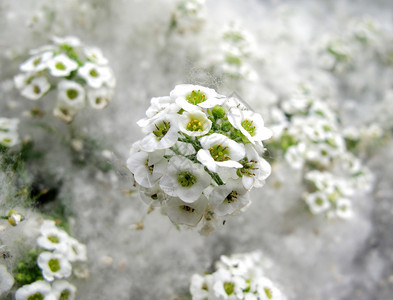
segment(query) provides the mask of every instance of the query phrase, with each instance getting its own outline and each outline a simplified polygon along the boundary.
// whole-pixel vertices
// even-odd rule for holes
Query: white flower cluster
[[[41,280],[28,285],[24,285],[15,292],[15,300],[40,299],[50,300],[55,299],[66,299],[70,300],[75,299],[76,287],[64,279],[70,277],[72,272],[72,267],[71,263],[76,262],[83,262],[87,260],[86,246],[70,236],[63,230],[55,226],[55,221],[45,220],[42,224],[40,230],[40,235],[37,240],[38,246],[46,250],[40,253],[37,259],[37,265],[42,271],[42,275],[45,281]]]
[[[18,128],[19,120],[14,118],[13,119],[5,118],[0,118],[0,145],[7,147],[12,147],[16,145],[19,141]]]
[[[30,51],[31,57],[19,66],[22,73],[15,76],[14,81],[16,87],[20,90],[22,95],[27,98],[33,100],[37,100],[41,98],[53,89],[57,89],[57,103],[53,112],[55,116],[66,122],[71,122],[78,110],[82,109],[88,102],[94,109],[101,109],[107,106],[113,96],[115,84],[115,79],[112,70],[108,65],[108,61],[103,55],[99,48],[83,46],[77,37],[65,37],[65,38],[53,37],[53,44],[43,46],[39,48]]]
[[[275,114],[279,121],[273,128],[277,147],[283,149],[286,161],[295,169],[303,170],[305,180],[309,183],[309,193],[305,193],[305,200],[313,214],[325,213],[330,217],[347,218],[352,215],[351,202],[349,198],[357,192],[365,192],[371,187],[372,177],[369,170],[361,164],[361,161],[348,151],[344,134],[339,125],[336,115],[326,102],[301,94],[281,104],[282,111],[276,109]]]
[[[372,55],[377,54],[382,57],[385,56],[386,40],[385,33],[380,27],[378,23],[371,19],[351,19],[347,25],[339,34],[330,36],[325,36],[319,41],[318,50],[320,62],[324,68],[341,73],[352,65],[357,64],[363,64],[364,60],[368,60]]]
[[[270,165],[261,156],[264,150],[262,142],[272,136],[271,130],[265,127],[261,115],[248,109],[236,98],[228,98],[217,93],[212,89],[196,85],[185,84],[176,86],[168,96],[151,98],[151,105],[146,112],[146,117],[137,123],[147,135],[133,145],[126,164],[133,174],[142,198],[150,205],[161,206],[173,223],[195,226],[203,219],[209,224],[221,217],[233,215],[249,204],[248,191],[254,187],[262,187],[271,170]]]
[[[282,300],[287,299],[283,294],[271,280],[264,275],[261,252],[253,252],[248,254],[237,254],[230,256],[221,256],[220,261],[216,262],[216,271],[211,274],[206,274],[202,276],[198,274],[194,274],[191,279],[190,291],[193,300],[222,300],[226,299],[235,300]]]
[[[258,76],[256,72],[247,61],[254,55],[254,40],[252,36],[237,23],[233,23],[225,28],[222,33],[222,40],[219,52],[218,63],[224,74],[233,78],[251,80],[251,81],[256,80]]]
[[[171,28],[175,28],[179,33],[183,33],[189,31],[199,31],[204,23],[206,18],[205,0],[179,0],[172,15]]]

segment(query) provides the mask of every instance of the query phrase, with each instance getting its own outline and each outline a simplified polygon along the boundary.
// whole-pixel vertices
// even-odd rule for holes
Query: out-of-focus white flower
[[[63,230],[56,227],[54,221],[48,220],[44,220],[40,228],[41,235],[37,238],[37,245],[42,248],[49,250],[54,250],[58,251],[63,252],[67,249],[67,245],[69,241],[69,235]]]
[[[72,47],[79,47],[81,44],[80,40],[77,38],[73,36],[61,37],[54,36],[52,39],[55,44],[62,46],[62,45],[66,45]]]
[[[167,171],[161,178],[159,183],[162,190],[169,195],[175,197],[179,197],[183,201],[187,203],[191,203],[199,199],[203,191],[210,183],[210,177],[204,170],[203,165],[192,163],[189,159],[179,156],[173,156],[169,161]]]
[[[317,192],[309,194],[304,198],[307,203],[310,209],[313,214],[317,214],[322,213],[327,211],[330,207],[331,206],[326,194],[321,192]]]
[[[112,74],[110,70],[109,67],[103,66],[99,66],[99,65],[88,62],[78,69],[78,73],[82,78],[86,80],[88,85],[93,88],[99,88],[101,87],[112,78]]]
[[[88,89],[87,94],[87,98],[91,107],[97,109],[102,109],[106,107],[109,104],[112,99],[113,95],[113,91],[110,89],[103,87],[102,88],[94,89]]]
[[[53,111],[54,116],[55,116],[60,119],[67,123],[70,123],[73,119],[77,112],[77,110],[76,109],[65,104],[60,102],[60,103],[57,104]]]
[[[71,237],[68,237],[67,242],[66,240],[67,247],[61,249],[62,253],[66,258],[67,260],[71,262],[80,261],[86,261],[87,259],[87,251],[86,246],[75,239]]]
[[[17,210],[10,210],[8,213],[8,221],[12,226],[16,226],[21,222],[24,220],[24,216],[16,211]]]
[[[39,72],[45,70],[47,67],[47,63],[53,56],[53,52],[45,52],[38,54],[30,58],[20,65],[20,70],[24,72]]]
[[[47,62],[48,67],[51,75],[57,77],[65,77],[70,75],[70,73],[78,68],[78,63],[75,61],[71,59],[66,55],[62,53],[55,56]]]
[[[14,283],[14,279],[12,275],[8,272],[6,266],[5,266],[1,264],[0,267],[0,279],[1,277],[0,286],[0,297],[11,289]]]
[[[22,88],[21,94],[25,97],[31,100],[38,100],[48,92],[51,86],[46,77],[41,76],[33,78],[23,89]]]
[[[49,283],[45,281],[36,281],[31,284],[22,286],[22,287],[17,290],[15,294],[15,300],[29,300],[34,299],[51,300],[55,300],[57,299],[53,293],[52,295],[52,289]]]
[[[18,129],[19,120],[14,118],[13,119],[7,118],[0,118],[0,145],[7,147],[12,147],[19,143],[19,137],[17,129]]]
[[[199,300],[212,299],[216,296],[214,296],[213,285],[214,280],[212,275],[208,275],[202,276],[198,274],[194,274],[191,279],[190,290],[191,295],[193,300]]]
[[[63,300],[74,300],[75,298],[76,290],[77,290],[75,286],[64,280],[56,280],[52,285],[52,292],[56,298],[56,299]]]
[[[219,167],[234,168],[241,168],[243,167],[238,161],[242,159],[245,155],[245,150],[244,145],[236,142],[221,134],[215,133],[208,136],[200,138],[200,142],[203,148],[197,152],[197,159],[211,171],[213,172],[217,172]]]
[[[182,224],[190,226],[196,226],[201,219],[204,213],[205,209],[207,205],[207,201],[206,197],[202,195],[198,200],[191,203],[185,202],[178,198],[170,198],[168,201],[167,209],[166,213],[171,221],[176,224]]]
[[[74,81],[64,80],[58,84],[58,101],[63,102],[65,106],[71,107],[77,109],[84,107],[85,103],[85,91],[82,85],[79,84]]]
[[[101,50],[102,49],[100,49],[96,47],[86,47],[85,49],[84,47],[84,52],[88,60],[89,60],[93,63],[94,63],[98,65],[104,65],[108,64],[108,61],[104,56]]]
[[[336,208],[336,216],[342,219],[348,219],[352,217],[353,216],[352,205],[351,201],[348,199],[344,198],[340,198],[338,199],[337,199],[335,204]]]
[[[55,278],[56,279],[68,278],[71,274],[72,270],[72,267],[68,260],[61,253],[41,252],[37,259],[37,263],[38,267],[42,270],[42,274],[45,280],[52,282]]]

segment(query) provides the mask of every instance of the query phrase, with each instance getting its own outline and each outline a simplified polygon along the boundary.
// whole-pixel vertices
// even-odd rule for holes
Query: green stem
[[[218,174],[213,172],[212,172],[205,167],[204,170],[205,168],[205,170],[219,186],[224,184],[222,180]]]

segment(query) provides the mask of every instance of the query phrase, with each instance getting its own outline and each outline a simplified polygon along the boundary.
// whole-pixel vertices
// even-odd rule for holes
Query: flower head
[[[56,279],[67,278],[71,275],[72,267],[68,260],[60,253],[42,252],[37,259],[37,263],[38,267],[42,270],[42,274],[45,280],[52,281],[56,278]]]

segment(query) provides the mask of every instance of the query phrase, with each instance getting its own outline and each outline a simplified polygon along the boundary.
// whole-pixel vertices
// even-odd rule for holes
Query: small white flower
[[[62,252],[62,253],[66,258],[68,260],[71,262],[80,261],[86,261],[87,259],[87,251],[86,246],[75,239],[71,237],[68,237],[66,244],[67,244],[66,251]],[[60,250],[63,251],[64,248]]]
[[[16,226],[21,223],[24,219],[24,216],[16,211],[17,210],[10,210],[8,213],[8,221],[12,226]]]
[[[62,252],[64,252],[67,247],[68,241],[70,237],[65,231],[56,227],[54,221],[48,220],[44,220],[43,224],[41,225],[40,230],[41,235],[37,239],[37,245],[42,248],[49,250],[56,250]]]
[[[73,36],[61,37],[53,36],[52,39],[55,44],[62,46],[62,45],[66,45],[72,47],[77,47],[81,45],[81,43],[79,39]]]
[[[33,283],[28,285],[25,285],[18,289],[15,294],[15,300],[25,300],[36,299],[51,300],[55,300],[57,299],[53,293],[52,295],[52,289],[49,283],[45,281],[37,281]]]
[[[335,212],[337,217],[344,219],[348,219],[352,217],[353,216],[352,205],[351,201],[348,199],[344,198],[340,198],[336,200],[336,210]]]
[[[51,75],[57,77],[65,77],[70,75],[70,73],[78,68],[78,63],[75,61],[71,59],[66,55],[62,53],[57,55],[50,60],[49,60],[47,64]]]
[[[200,276],[199,274],[194,274],[191,278],[190,291],[193,300],[197,300],[214,299],[213,286],[214,281],[213,280],[213,276],[211,275]]]
[[[181,131],[186,134],[193,137],[200,136],[207,134],[211,130],[212,123],[203,112],[199,111],[195,111],[191,112],[185,112],[179,117],[178,122],[178,126]]]
[[[99,65],[88,62],[85,63],[85,64],[78,69],[78,75],[82,77],[82,78],[86,80],[88,85],[93,88],[100,88],[106,83],[113,77],[110,68],[105,66],[99,66]]]
[[[215,281],[213,286],[214,294],[218,299],[228,299],[232,300],[239,299],[243,299],[244,295],[243,290],[247,288],[247,284],[245,279],[240,276],[235,276],[229,271],[225,269],[218,269],[213,275]]]
[[[14,283],[14,279],[12,275],[8,272],[6,266],[1,264],[0,265],[0,279],[1,277],[0,284],[0,297],[11,289]]]
[[[254,144],[261,141],[271,138],[272,134],[271,130],[264,126],[264,122],[260,114],[254,112],[249,110],[241,110],[237,108],[232,108],[228,113],[228,120],[235,128],[240,130],[243,135],[246,136],[249,141]]]
[[[88,60],[89,60],[93,63],[94,63],[98,65],[104,65],[108,64],[108,60],[104,57],[102,52],[101,49],[100,49],[96,47],[86,47],[85,49],[84,47],[84,52]]]
[[[230,215],[237,212],[242,208],[246,206],[250,201],[246,190],[241,182],[232,180],[229,180],[226,184],[215,187],[209,197],[210,202],[212,205],[216,214],[220,216]]]
[[[206,197],[202,195],[198,200],[191,203],[187,203],[178,198],[169,198],[166,212],[170,220],[175,224],[182,224],[190,226],[196,226],[201,219],[205,211],[207,205],[207,201]]]
[[[42,96],[48,92],[50,88],[50,84],[47,79],[46,77],[41,76],[33,78],[28,84],[22,89],[21,94],[25,97],[31,100],[37,100],[41,98]]]
[[[66,106],[71,107],[77,109],[84,107],[85,103],[85,91],[83,87],[79,84],[77,82],[66,80],[62,80],[58,85],[58,101],[63,102]]]
[[[42,71],[47,68],[47,63],[53,56],[53,52],[44,52],[39,54],[38,54],[31,57],[23,63],[20,66],[20,70],[24,72],[38,72]]]
[[[258,296],[259,295],[261,300],[284,300],[284,297],[280,290],[271,282],[271,280],[265,277],[258,278],[257,283]]]
[[[141,198],[147,205],[151,205],[154,207],[161,206],[168,196],[163,192],[159,186],[159,184],[157,184],[150,188],[147,188],[139,187],[139,193],[141,197]]]
[[[68,260],[61,253],[41,252],[37,259],[37,263],[38,267],[42,270],[42,274],[45,280],[52,281],[56,278],[56,279],[67,278],[71,275],[72,267]]]
[[[149,188],[155,185],[162,176],[166,171],[167,161],[163,158],[164,150],[159,150],[157,151],[148,153],[144,152],[137,152],[130,155],[127,161],[127,166],[130,171],[134,174],[135,181],[142,186],[146,188]]]
[[[176,122],[176,117],[178,116],[173,117],[169,115],[166,117],[156,118],[153,123],[148,124],[144,129],[144,131],[148,132],[148,135],[143,138],[140,143],[141,149],[148,152],[152,152],[158,149],[167,149],[173,146],[177,142],[178,138],[178,130]]]
[[[243,185],[248,191],[254,186],[258,188],[263,186],[267,177],[271,174],[271,166],[266,160],[259,156],[257,152],[251,144],[246,144],[245,147],[246,154],[245,158],[240,161],[243,167],[236,170],[236,175],[241,176]]]
[[[56,280],[52,285],[52,293],[55,295],[56,299],[65,300],[74,300],[75,298],[76,290],[77,290],[75,286],[64,280]]]
[[[34,79],[35,75],[34,73],[21,73],[15,76],[14,77],[14,86],[18,89],[20,90],[24,88]]]
[[[6,147],[12,147],[16,145],[19,141],[19,137],[17,129],[19,123],[19,119],[0,118],[0,145],[2,145]]]
[[[306,195],[305,200],[313,214],[317,214],[322,213],[328,210],[331,206],[326,194],[322,192],[316,192]]]
[[[197,85],[185,84],[177,85],[170,93],[171,99],[175,101],[180,107],[186,111],[191,112],[205,108],[211,108],[215,106],[220,105],[224,102],[224,97],[216,93],[216,91],[212,89]]]
[[[54,116],[55,116],[65,122],[68,123],[72,122],[73,119],[77,112],[78,111],[74,108],[69,106],[64,103],[58,102],[56,107],[54,108],[53,112]]]
[[[236,142],[221,134],[213,133],[213,134],[200,138],[200,142],[203,148],[197,152],[197,159],[211,171],[216,172],[218,171],[218,167],[235,168],[241,168],[244,166],[237,162],[245,156],[245,150],[244,145]]]
[[[96,109],[102,109],[106,107],[110,102],[112,100],[113,94],[113,90],[105,87],[101,87],[103,88],[92,89],[88,89],[87,94],[87,96],[90,106]]]
[[[203,191],[210,183],[211,179],[209,175],[204,171],[204,167],[200,164],[195,164],[185,157],[177,156],[173,156],[169,161],[167,170],[160,180],[160,186],[163,191],[169,195],[174,197],[178,197],[183,201],[187,203],[191,203],[197,200],[201,195]]]
[[[292,168],[295,169],[299,170],[303,167],[305,162],[306,146],[304,143],[297,143],[299,144],[289,147],[284,157],[285,159]]]

